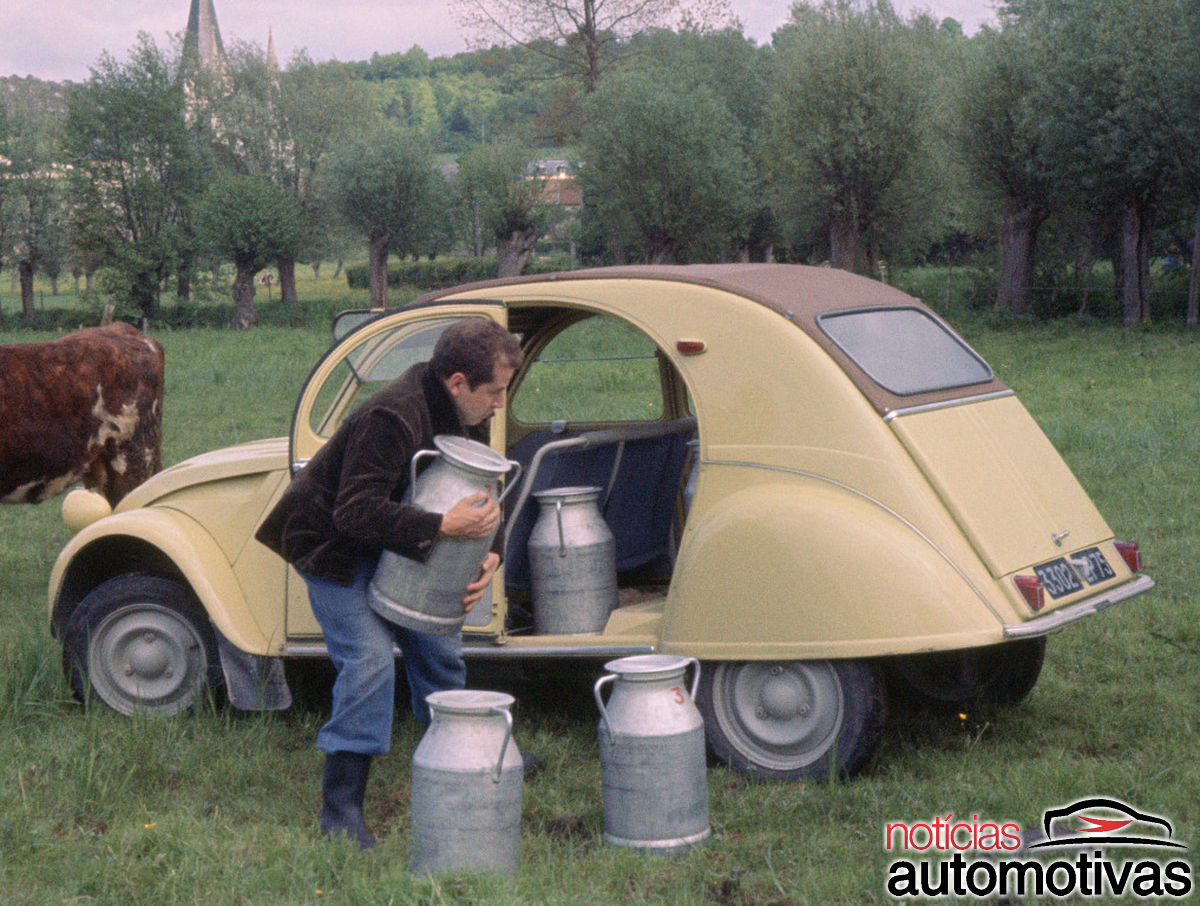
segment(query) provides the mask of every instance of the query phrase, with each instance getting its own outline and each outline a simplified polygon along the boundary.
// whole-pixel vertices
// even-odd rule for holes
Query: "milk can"
[[[461,870],[515,874],[519,860],[524,761],[512,736],[511,694],[472,690],[451,690],[432,693],[427,697],[432,721],[413,754],[411,788],[412,848],[410,866],[414,872],[437,874]]]
[[[462,602],[467,585],[476,578],[496,532],[480,539],[437,538],[425,563],[387,551],[382,554],[370,585],[368,600],[372,609],[386,620],[422,632],[441,635],[459,631],[464,621]],[[410,481],[403,500],[434,513],[445,513],[462,499],[483,491],[493,497],[500,478],[515,467],[519,475],[520,464],[506,459],[486,445],[453,435],[437,435],[433,440],[436,450],[419,450],[412,460]],[[418,478],[417,465],[424,458],[435,459]],[[497,500],[501,501],[515,483],[511,482]]]
[[[626,657],[608,662],[604,667],[609,672],[595,683],[594,695],[601,714],[599,733],[605,842],[663,852],[677,851],[710,837],[703,719],[693,702],[700,669],[697,659],[655,654]],[[689,664],[696,666],[690,691],[683,680]],[[602,689],[608,683],[614,684],[607,705],[603,702]]]
[[[528,542],[535,627],[538,634],[571,634],[596,633],[603,630],[610,614],[617,604],[616,548],[614,536],[600,513],[597,502],[602,492],[600,487],[562,487],[534,493],[540,509]]]

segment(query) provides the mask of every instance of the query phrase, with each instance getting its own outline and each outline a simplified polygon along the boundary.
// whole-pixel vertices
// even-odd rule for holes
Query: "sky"
[[[369,59],[373,53],[389,54],[420,45],[432,58],[466,50],[466,40],[441,0],[215,0],[217,19],[225,44],[237,39],[266,47],[269,32],[273,37],[278,59],[284,65],[294,52],[304,48],[314,61]],[[167,48],[170,36],[185,29],[191,0],[0,0],[0,75],[34,76],[51,81],[84,81],[104,50],[119,60],[126,59],[139,31],[146,31],[160,47]],[[893,6],[904,14],[918,9],[960,20],[968,34],[995,18],[993,0],[893,0]],[[760,44],[769,42],[771,33],[787,19],[792,0],[729,0],[735,14],[741,19],[745,34]]]

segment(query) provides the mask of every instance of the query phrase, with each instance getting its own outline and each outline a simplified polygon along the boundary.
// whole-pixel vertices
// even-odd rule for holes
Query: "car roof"
[[[918,299],[879,281],[835,268],[788,264],[731,263],[727,264],[610,266],[486,281],[434,292],[416,301],[423,303],[469,291],[508,286],[583,280],[660,280],[698,284],[727,292],[763,304],[803,330],[843,368],[881,414],[975,396],[1008,391],[998,379],[946,390],[899,396],[878,385],[826,335],[817,322],[820,316],[833,312],[884,307],[908,307],[920,309],[943,324],[942,320]]]

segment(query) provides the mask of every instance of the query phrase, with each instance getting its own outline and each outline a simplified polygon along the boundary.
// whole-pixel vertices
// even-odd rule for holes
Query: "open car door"
[[[367,319],[337,339],[340,332],[335,329],[335,343],[313,369],[299,397],[293,419],[289,447],[291,474],[296,474],[340,426],[350,412],[377,391],[403,374],[412,365],[429,360],[438,337],[452,324],[466,317],[485,317],[507,326],[506,310],[501,303],[475,301],[403,309]],[[289,641],[314,640],[321,636],[320,626],[312,614],[304,581],[290,566],[288,570],[286,630]],[[490,594],[469,614],[469,626],[488,631],[503,624],[503,613],[491,604]],[[505,448],[505,425],[502,417],[492,419],[490,444],[502,454]]]

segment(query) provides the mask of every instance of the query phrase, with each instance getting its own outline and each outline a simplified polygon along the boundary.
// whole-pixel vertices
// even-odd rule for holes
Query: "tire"
[[[783,662],[717,662],[702,666],[697,698],[704,720],[709,748],[716,757],[741,773],[784,780],[816,780],[853,775],[867,763],[880,743],[886,719],[886,689],[872,665],[859,661],[791,661]]]
[[[1037,682],[1043,665],[1046,646],[1045,636],[1008,642],[997,645],[961,651],[943,652],[894,658],[890,665],[889,678],[898,693],[915,702],[937,706],[955,706],[971,702],[1002,706],[1017,704],[1028,696]]]
[[[94,588],[70,615],[63,637],[64,668],[73,692],[83,702],[97,701],[123,715],[144,714],[167,716],[194,708],[223,685],[216,639],[203,610],[185,587],[171,580],[143,575],[128,575],[109,580]]]

